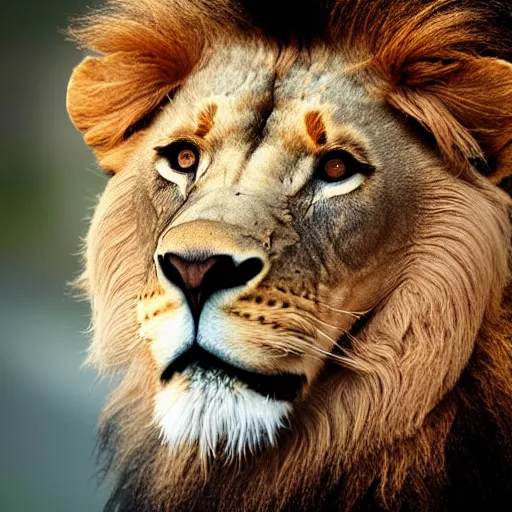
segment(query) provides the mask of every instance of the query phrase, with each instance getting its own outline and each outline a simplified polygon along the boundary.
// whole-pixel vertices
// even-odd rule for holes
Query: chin
[[[186,368],[181,374],[173,376],[162,391],[155,396],[155,422],[159,426],[161,439],[172,450],[182,449],[184,445],[197,446],[201,458],[214,457],[221,454],[228,460],[243,456],[249,453],[260,452],[269,445],[275,445],[280,431],[288,426],[288,417],[292,409],[292,403],[286,400],[280,400],[252,389],[245,383],[227,373],[223,369],[214,367],[208,368],[193,365]]]

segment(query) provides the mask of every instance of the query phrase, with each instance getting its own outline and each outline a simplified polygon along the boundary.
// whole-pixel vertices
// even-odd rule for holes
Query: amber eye
[[[154,148],[159,155],[167,160],[171,168],[175,171],[183,173],[195,173],[199,163],[199,150],[194,144],[188,141],[176,141],[166,146]]]
[[[374,169],[370,165],[360,162],[356,158],[346,151],[342,150],[333,150],[323,156],[316,168],[315,175],[317,178],[329,183],[337,182],[345,180],[358,173],[367,175]]]
[[[346,170],[346,166],[343,160],[338,158],[334,158],[327,161],[324,166],[324,170],[326,177],[333,180],[337,180],[341,178],[345,174]]]

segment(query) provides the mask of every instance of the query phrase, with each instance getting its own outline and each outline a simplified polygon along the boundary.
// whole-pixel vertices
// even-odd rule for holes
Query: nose
[[[231,256],[222,254],[204,257],[192,254],[183,255],[169,252],[158,256],[158,261],[162,272],[165,279],[182,290],[187,300],[197,326],[202,308],[210,296],[218,291],[243,286],[263,271],[264,263],[259,257],[248,257],[238,262]]]

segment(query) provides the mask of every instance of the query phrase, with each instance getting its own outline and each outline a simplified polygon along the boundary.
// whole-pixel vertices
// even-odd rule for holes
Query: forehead
[[[189,77],[166,110],[164,125],[169,136],[179,133],[195,132],[200,119],[211,118],[212,123],[208,126],[209,136],[223,141],[234,138],[243,139],[265,136],[282,140],[290,139],[289,135],[307,135],[304,121],[309,112],[318,113],[329,136],[341,126],[355,128],[375,121],[376,114],[382,115],[382,102],[369,94],[363,84],[350,74],[347,63],[339,56],[321,49],[315,49],[303,54],[293,54],[255,45],[242,47],[218,48],[204,66]]]

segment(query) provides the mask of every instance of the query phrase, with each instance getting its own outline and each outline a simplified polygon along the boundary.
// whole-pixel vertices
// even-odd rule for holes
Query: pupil
[[[196,158],[194,154],[191,150],[183,150],[179,153],[178,158],[178,163],[180,167],[184,168],[188,168],[194,165]]]
[[[331,177],[339,177],[343,175],[345,171],[345,166],[342,160],[338,159],[334,159],[336,160],[331,160],[326,164],[325,169],[326,173]]]

